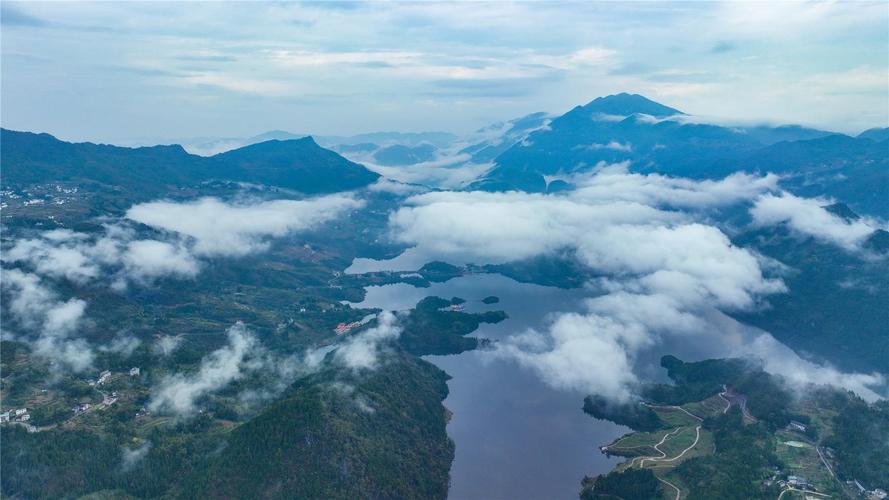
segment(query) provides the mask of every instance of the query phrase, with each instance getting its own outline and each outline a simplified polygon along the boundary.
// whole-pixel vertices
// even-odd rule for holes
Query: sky
[[[276,129],[316,135],[344,135],[383,130],[469,132],[493,122],[540,111],[560,114],[599,96],[626,91],[641,94],[675,108],[719,122],[754,123],[798,123],[849,133],[889,125],[889,4],[885,2],[682,2],[678,3],[616,2],[309,3],[163,2],[2,2],[2,126],[10,129],[48,132],[64,139],[117,143],[173,141],[186,138],[246,137]]]

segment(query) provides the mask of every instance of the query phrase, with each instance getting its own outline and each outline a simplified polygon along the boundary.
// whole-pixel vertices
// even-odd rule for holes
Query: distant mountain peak
[[[877,252],[883,254],[889,253],[889,232],[882,229],[877,229],[866,239],[864,246],[869,249]]]
[[[296,134],[281,130],[272,130],[254,136],[247,139],[244,143],[251,144],[268,141],[271,140],[277,140],[281,141],[304,138],[305,135]]]
[[[872,140],[878,142],[889,140],[889,127],[884,128],[872,128],[867,130],[863,132],[856,137],[860,138],[864,138]]]
[[[677,115],[684,115],[685,113],[670,107],[663,105],[638,94],[621,93],[617,94],[599,97],[582,107],[585,111],[613,115],[627,116],[635,114],[645,114],[657,117],[663,117]]]
[[[849,207],[844,203],[841,202],[830,205],[822,207],[827,211],[839,217],[847,222],[850,222],[862,218]]]

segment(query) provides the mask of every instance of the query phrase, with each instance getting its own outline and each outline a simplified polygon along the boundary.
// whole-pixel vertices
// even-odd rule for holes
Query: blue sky
[[[848,132],[889,125],[889,2],[662,3],[622,2],[306,3],[2,2],[2,121],[5,128],[50,132],[66,139],[123,142],[139,139],[150,142],[189,137],[241,137],[273,129],[324,135],[386,130],[468,132],[489,123],[538,111],[560,113],[601,95],[625,91],[639,93],[680,110],[723,122],[794,122]]]

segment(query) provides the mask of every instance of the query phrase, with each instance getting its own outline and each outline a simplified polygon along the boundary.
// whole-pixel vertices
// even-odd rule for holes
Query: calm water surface
[[[625,427],[591,418],[582,412],[583,393],[553,389],[545,384],[533,373],[508,360],[494,359],[489,352],[473,351],[451,356],[430,356],[426,358],[454,377],[448,383],[450,392],[443,404],[454,413],[447,431],[456,444],[456,454],[451,473],[450,499],[576,499],[583,476],[607,472],[622,459],[605,457],[597,448],[628,431]],[[474,335],[494,339],[502,338],[532,328],[542,327],[550,313],[579,310],[582,299],[590,294],[582,290],[565,290],[516,282],[500,275],[473,275],[458,278],[426,288],[418,288],[405,284],[368,287],[366,299],[357,306],[400,310],[412,308],[421,298],[432,295],[449,298],[457,295],[467,300],[466,312],[503,309],[509,314],[509,319],[494,325],[482,325]],[[486,305],[480,299],[493,294],[501,299],[498,304]]]

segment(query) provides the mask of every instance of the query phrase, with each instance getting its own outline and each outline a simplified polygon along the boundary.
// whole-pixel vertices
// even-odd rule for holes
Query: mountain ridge
[[[270,140],[207,157],[190,154],[180,145],[163,145],[132,148],[86,142],[74,143],[60,140],[49,134],[1,129],[3,147],[0,153],[4,175],[2,181],[4,187],[59,181],[89,181],[154,194],[163,192],[174,186],[189,185],[211,180],[230,180],[272,185],[310,194],[344,191],[364,186],[376,180],[379,175],[319,145],[310,135],[300,139]]]

